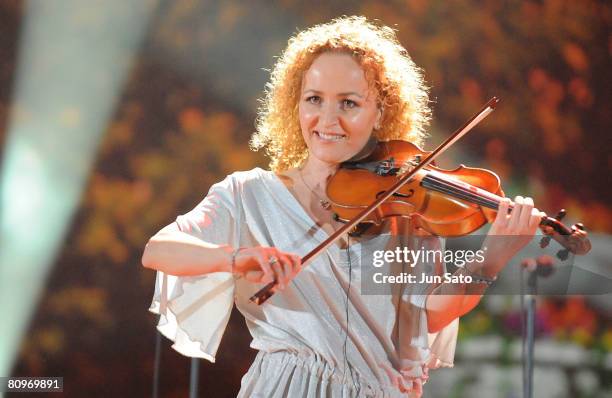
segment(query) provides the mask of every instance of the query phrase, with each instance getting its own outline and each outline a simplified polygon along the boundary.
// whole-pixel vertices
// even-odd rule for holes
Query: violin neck
[[[435,171],[430,171],[422,178],[421,183],[422,186],[433,191],[439,192],[477,205],[497,211],[499,207],[502,197],[490,192],[444,175]],[[557,232],[562,235],[571,235],[572,231],[557,220],[547,216],[543,216],[540,222],[540,226],[550,226]],[[515,204],[511,203],[508,212],[512,211]]]

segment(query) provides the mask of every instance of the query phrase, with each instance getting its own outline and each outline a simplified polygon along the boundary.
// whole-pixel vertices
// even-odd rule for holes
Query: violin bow
[[[486,104],[463,125],[426,157],[424,158],[409,171],[402,175],[395,184],[382,194],[371,204],[360,212],[360,213],[337,230],[330,236],[302,258],[301,262],[303,266],[308,265],[317,255],[337,241],[342,235],[351,230],[386,200],[395,193],[416,174],[419,170],[428,165],[438,156],[445,151],[472,129],[494,110],[499,101],[498,97],[492,97]],[[249,300],[254,303],[260,305],[262,304],[273,295],[277,284],[275,280],[266,285],[253,295]]]

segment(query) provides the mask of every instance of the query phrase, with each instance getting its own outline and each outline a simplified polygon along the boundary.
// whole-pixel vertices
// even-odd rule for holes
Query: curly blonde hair
[[[431,112],[429,106],[428,91],[421,72],[398,41],[394,31],[387,26],[376,26],[364,17],[352,16],[337,18],[326,24],[317,25],[299,33],[290,39],[287,47],[276,63],[271,73],[270,81],[266,86],[256,122],[256,131],[251,138],[250,145],[255,151],[264,148],[271,160],[270,169],[277,172],[300,166],[309,154],[301,132],[298,111],[303,76],[317,56],[328,51],[348,52],[363,68],[368,83],[376,90],[378,105],[382,110],[381,128],[373,133],[379,141],[401,139],[420,145],[425,137],[424,130],[430,119]]]

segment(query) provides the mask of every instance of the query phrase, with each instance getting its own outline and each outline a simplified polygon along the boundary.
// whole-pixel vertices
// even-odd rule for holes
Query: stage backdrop
[[[41,188],[30,169],[17,167],[28,153],[19,153],[20,125],[39,126],[27,131],[42,169],[61,166],[43,180],[52,188],[68,186],[73,199],[66,199],[56,230],[43,228],[57,213],[36,214],[26,224],[23,259],[29,255],[29,243],[43,238],[57,241],[35,264],[50,264],[17,283],[6,277],[3,308],[32,301],[2,321],[7,334],[16,338],[0,349],[6,376],[64,376],[64,397],[151,396],[156,318],[148,312],[155,274],[139,265],[143,249],[150,236],[198,203],[213,184],[232,171],[268,166],[264,154],[249,151],[248,142],[269,69],[291,35],[300,29],[343,15],[364,15],[396,28],[400,40],[423,71],[431,92],[433,118],[426,149],[435,147],[494,94],[502,99],[498,109],[439,162],[451,168],[461,163],[494,169],[502,178],[506,195],[531,195],[539,208],[552,214],[566,207],[569,222],[582,221],[594,235],[594,255],[583,261],[595,267],[610,266],[612,219],[610,133],[612,37],[609,32],[612,13],[609,2],[557,0],[512,2],[484,1],[331,1],[318,3],[294,1],[199,1],[195,0],[118,2],[20,1],[0,2],[0,135],[3,152],[3,215],[12,214],[34,199],[44,203],[55,198],[5,183],[13,180]],[[539,299],[536,380],[536,397],[602,397],[612,391],[612,315],[609,295]],[[520,396],[520,316],[517,296],[488,296],[474,312],[462,320],[456,369],[433,372],[426,389],[428,397]],[[232,397],[238,392],[240,380],[255,355],[242,317],[234,312],[214,364],[200,363],[200,397]],[[171,350],[165,339],[161,356],[160,397],[186,397],[190,361]],[[1,266],[13,271],[22,266],[18,257]],[[1,237],[13,236],[7,228]]]

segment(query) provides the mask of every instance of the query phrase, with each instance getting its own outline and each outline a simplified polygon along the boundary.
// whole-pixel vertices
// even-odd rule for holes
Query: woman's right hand
[[[292,253],[285,252],[273,247],[266,247],[258,246],[241,248],[234,254],[234,259],[232,273],[241,276],[247,280],[254,283],[268,283],[276,280],[279,289],[283,290],[301,269],[301,257]]]

